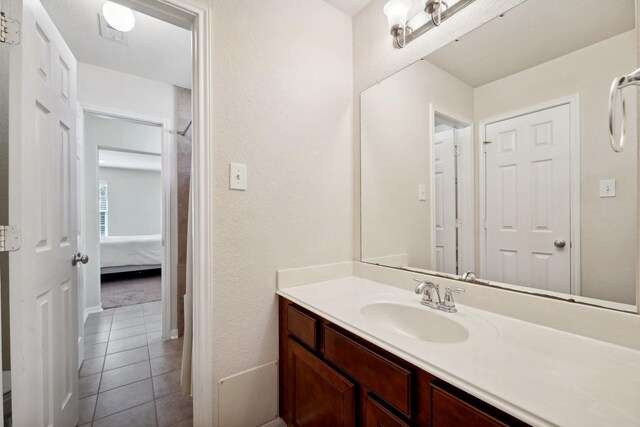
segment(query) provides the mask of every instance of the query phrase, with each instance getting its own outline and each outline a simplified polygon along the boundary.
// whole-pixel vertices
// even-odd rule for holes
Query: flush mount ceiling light
[[[475,0],[418,0],[423,6],[424,13],[416,15],[408,21],[408,15],[413,7],[413,0],[391,0],[386,3],[383,11],[387,17],[390,31],[396,48],[403,48],[408,43],[414,40],[431,29],[438,26],[446,19],[459,11]],[[417,24],[413,30],[411,24]],[[425,15],[429,18],[425,21]]]
[[[132,10],[126,7],[111,1],[106,1],[103,5],[102,12],[109,26],[121,32],[129,32],[135,27],[135,17]]]

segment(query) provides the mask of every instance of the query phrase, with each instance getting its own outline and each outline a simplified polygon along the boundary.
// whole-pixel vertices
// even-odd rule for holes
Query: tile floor
[[[85,324],[85,359],[79,373],[80,409],[79,426],[108,427],[130,426],[135,427],[148,427],[192,426],[192,398],[181,395],[180,386],[180,377],[182,346],[182,339],[161,342],[161,301],[120,307],[90,315]]]

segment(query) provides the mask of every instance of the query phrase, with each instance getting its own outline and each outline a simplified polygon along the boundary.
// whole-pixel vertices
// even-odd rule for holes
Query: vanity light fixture
[[[395,48],[403,48],[408,43],[414,40],[431,29],[440,25],[443,21],[467,6],[475,0],[419,0],[423,5],[424,14],[420,13],[408,21],[408,15],[413,7],[413,0],[391,0],[386,3],[383,10],[388,20],[389,29],[393,39]],[[409,25],[414,22],[419,25],[414,29]]]
[[[131,9],[111,1],[106,1],[103,5],[102,12],[109,26],[121,32],[129,32],[135,27],[135,17]]]
[[[429,14],[431,18],[432,23],[436,26],[440,25],[442,21],[442,13],[446,11],[449,7],[446,1],[440,0],[428,0],[425,6],[425,12]]]
[[[387,18],[390,32],[399,46],[400,48],[405,46],[407,32],[411,32],[411,28],[407,26],[407,20],[408,14],[412,6],[411,0],[391,0],[386,3],[383,10]]]

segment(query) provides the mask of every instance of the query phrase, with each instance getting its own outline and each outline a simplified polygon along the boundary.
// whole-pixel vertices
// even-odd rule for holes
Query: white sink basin
[[[470,337],[467,329],[447,316],[455,316],[455,314],[442,313],[426,307],[414,307],[388,302],[378,302],[366,305],[361,308],[361,314],[374,325],[380,328],[396,334],[424,341],[439,343],[458,343],[466,340]]]

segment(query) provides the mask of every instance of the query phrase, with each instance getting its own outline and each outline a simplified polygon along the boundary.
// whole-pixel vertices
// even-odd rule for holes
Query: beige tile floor
[[[80,370],[79,386],[80,396],[80,426],[107,427],[149,427],[192,426],[192,398],[183,396],[180,390],[180,375],[182,348],[182,339],[161,342],[161,302],[148,303],[121,307],[90,315],[85,324],[85,359]]]

